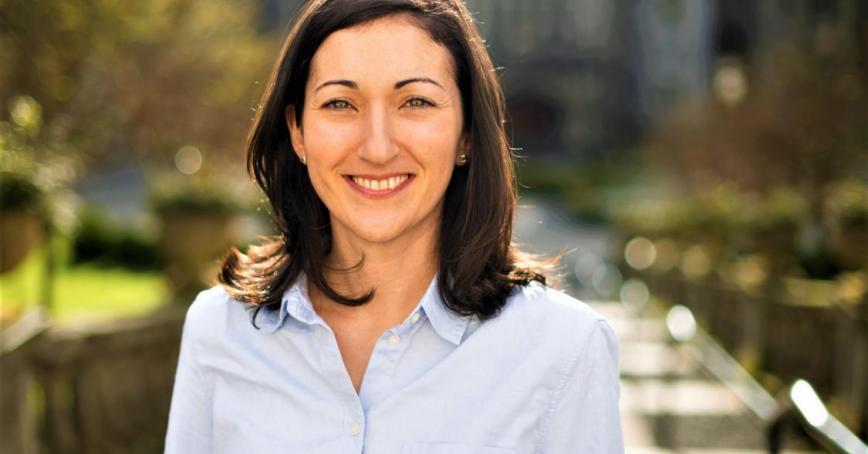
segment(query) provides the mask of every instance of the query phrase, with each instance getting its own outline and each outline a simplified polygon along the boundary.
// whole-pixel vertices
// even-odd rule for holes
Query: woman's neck
[[[428,228],[418,228],[389,243],[367,243],[353,241],[333,230],[333,249],[328,258],[329,268],[346,269],[352,268],[364,257],[364,261],[359,269],[348,271],[325,270],[326,279],[335,290],[344,295],[354,297],[361,296],[375,288],[374,298],[365,305],[355,307],[343,305],[327,299],[317,288],[308,288],[316,310],[326,321],[347,322],[379,329],[384,329],[400,323],[418,304],[438,270],[437,236],[439,231],[436,225]]]

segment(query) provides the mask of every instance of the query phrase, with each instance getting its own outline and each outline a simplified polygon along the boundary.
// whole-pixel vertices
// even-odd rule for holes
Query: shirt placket
[[[409,341],[413,333],[417,330],[421,320],[421,312],[418,308],[403,324],[385,331],[380,337],[375,345],[365,373],[359,395],[365,412],[370,408],[393,392],[394,383],[393,376],[401,358],[409,347]]]

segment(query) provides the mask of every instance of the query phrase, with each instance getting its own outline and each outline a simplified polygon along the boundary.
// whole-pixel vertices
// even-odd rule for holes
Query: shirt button
[[[350,427],[350,431],[351,435],[355,436],[359,434],[361,429],[359,424],[354,422]]]
[[[420,316],[418,313],[416,313],[411,317],[411,321],[414,323],[415,323],[419,320]]]
[[[388,339],[388,343],[391,345],[396,345],[400,342],[400,338],[398,335],[392,334]]]

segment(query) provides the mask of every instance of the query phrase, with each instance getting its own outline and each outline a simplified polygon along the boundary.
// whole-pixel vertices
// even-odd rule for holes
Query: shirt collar
[[[441,337],[457,346],[461,341],[468,325],[471,316],[463,316],[456,313],[447,308],[440,294],[438,284],[438,275],[435,275],[424,295],[420,304],[425,314],[431,322],[434,329]]]
[[[305,274],[301,273],[295,283],[285,291],[278,311],[267,310],[251,311],[251,318],[255,317],[256,326],[262,331],[270,333],[276,331],[284,322],[287,315],[307,325],[319,324],[326,325],[324,321],[315,311],[310,300],[307,288],[307,278]],[[455,313],[446,307],[438,288],[438,276],[435,275],[416,309],[409,315],[408,319],[417,313],[426,316],[439,336],[456,345],[460,344],[470,320],[471,316],[463,316]]]
[[[307,280],[304,273],[301,273],[293,285],[288,288],[282,296],[279,310],[259,309],[251,311],[251,319],[259,330],[268,333],[272,333],[281,327],[288,315],[307,324],[312,324],[316,323],[317,319],[321,320],[314,310],[307,294]]]

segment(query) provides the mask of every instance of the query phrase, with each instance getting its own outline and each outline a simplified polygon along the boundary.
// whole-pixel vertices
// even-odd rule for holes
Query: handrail
[[[767,433],[770,453],[775,454],[780,451],[782,428],[794,417],[811,437],[826,449],[832,452],[844,454],[854,453],[868,454],[868,447],[834,416],[830,414],[813,388],[807,381],[798,378],[785,390],[780,393],[778,401],[778,407],[774,417],[770,420]]]
[[[767,425],[767,437],[769,453],[776,454],[780,451],[784,425],[790,420],[798,421],[807,434],[822,447],[834,453],[849,454],[868,454],[868,447],[844,425],[830,413],[810,384],[802,379],[796,380],[775,400],[747,371],[697,324],[689,308],[682,305],[675,305],[667,312],[666,325],[672,341],[685,347],[692,356],[739,397],[751,411]]]

